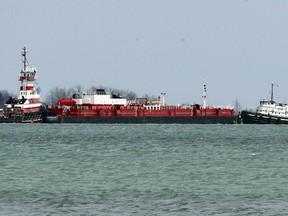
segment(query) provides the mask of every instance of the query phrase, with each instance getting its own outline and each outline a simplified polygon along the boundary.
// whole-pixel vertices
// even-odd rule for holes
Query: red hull
[[[236,114],[233,109],[225,108],[203,108],[197,109],[195,108],[161,107],[161,109],[148,109],[141,107],[123,107],[117,108],[114,106],[89,106],[67,107],[63,107],[53,106],[49,107],[49,111],[55,112],[54,113],[59,116],[92,117],[112,117],[116,116],[125,117],[175,117],[201,116],[203,117],[207,116],[211,117],[216,116],[235,116]]]

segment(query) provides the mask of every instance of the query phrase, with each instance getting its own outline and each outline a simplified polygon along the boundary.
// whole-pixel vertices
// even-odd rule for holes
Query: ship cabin
[[[94,92],[90,93],[74,94],[73,95],[71,99],[69,99],[59,100],[59,105],[73,106],[74,105],[79,106],[83,105],[87,106],[111,106],[115,105],[122,106],[126,106],[127,104],[127,100],[123,98],[118,95],[113,94],[109,94],[103,89],[98,89]]]
[[[257,112],[261,114],[270,115],[274,115],[286,117],[288,116],[288,105],[285,103],[276,103],[275,101],[271,100],[262,100],[260,101],[260,105],[261,106],[257,107]]]

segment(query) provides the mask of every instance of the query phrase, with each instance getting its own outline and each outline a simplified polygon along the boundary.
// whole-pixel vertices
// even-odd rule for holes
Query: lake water
[[[81,216],[100,215],[163,215],[167,216],[184,215],[242,215],[288,215],[288,209],[288,127],[281,125],[156,125],[152,124],[142,125],[60,124],[53,125],[45,124],[0,124],[0,215],[18,216],[61,215],[77,215]]]

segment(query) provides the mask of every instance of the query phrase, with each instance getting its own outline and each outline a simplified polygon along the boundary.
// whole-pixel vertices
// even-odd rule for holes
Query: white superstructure
[[[36,78],[36,71],[35,67],[29,64],[27,59],[26,56],[26,47],[24,47],[23,50],[22,54],[23,58],[23,64],[24,66],[20,73],[19,82],[20,80],[20,89],[18,99],[21,100],[24,98],[28,100],[29,103],[39,103],[40,101],[40,94],[39,89],[36,89],[36,84],[35,86]],[[25,100],[26,104],[28,103]]]
[[[260,103],[259,107],[257,107],[256,113],[273,116],[280,117],[288,117],[288,104],[284,103],[276,103],[274,100],[274,83],[272,83],[271,88],[271,99],[269,100],[261,100]]]
[[[275,116],[284,117],[288,117],[288,105],[286,104],[281,103],[277,103],[273,101],[260,101],[260,105],[257,109],[257,113],[263,114],[266,115]]]
[[[127,99],[121,98],[121,97],[109,94],[106,93],[105,90],[101,89],[99,89],[94,93],[89,93],[80,95],[82,96],[76,95],[73,96],[73,100],[75,100],[77,106],[78,105],[86,104],[97,105],[117,105],[126,106],[127,104]]]

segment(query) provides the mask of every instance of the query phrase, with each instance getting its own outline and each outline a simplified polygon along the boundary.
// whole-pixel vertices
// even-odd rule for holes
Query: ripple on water
[[[91,125],[70,125],[2,124],[0,129],[0,179],[1,185],[0,192],[1,214],[8,215],[169,215],[285,215],[288,211],[286,198],[288,190],[286,186],[287,145],[288,137],[286,127],[278,126],[228,125]]]

